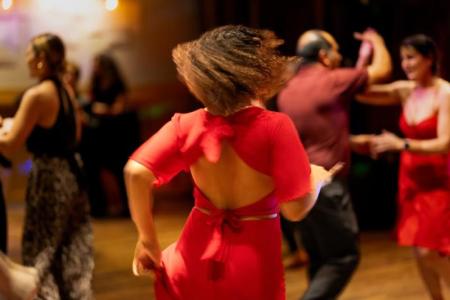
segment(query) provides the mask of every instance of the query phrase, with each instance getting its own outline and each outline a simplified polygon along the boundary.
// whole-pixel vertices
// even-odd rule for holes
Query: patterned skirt
[[[26,265],[33,266],[38,269],[41,283],[37,299],[92,299],[92,292],[91,283],[94,264],[93,257],[93,237],[89,214],[89,206],[87,197],[80,183],[79,168],[73,159],[48,156],[34,156],[32,160],[33,164],[28,181],[26,196],[26,212],[22,250],[23,260]]]

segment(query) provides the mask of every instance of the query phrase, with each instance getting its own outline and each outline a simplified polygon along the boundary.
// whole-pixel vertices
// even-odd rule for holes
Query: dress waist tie
[[[207,209],[196,206],[194,208],[200,212],[210,217],[207,223],[208,225],[213,226],[213,234],[210,242],[201,258],[208,261],[208,278],[214,281],[223,278],[225,269],[225,261],[229,247],[229,241],[226,240],[229,233],[238,233],[241,231],[242,221],[255,221],[275,219],[278,217],[278,213],[274,213],[258,215],[243,216],[238,214],[233,210],[218,210],[213,212]]]

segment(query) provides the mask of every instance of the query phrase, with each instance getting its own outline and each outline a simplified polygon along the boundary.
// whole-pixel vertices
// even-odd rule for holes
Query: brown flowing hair
[[[32,38],[31,43],[32,48],[35,54],[38,55],[42,53],[44,54],[45,62],[48,68],[49,76],[57,76],[61,75],[64,71],[65,67],[65,49],[64,44],[60,38],[56,35],[51,33],[43,33]]]
[[[193,94],[211,111],[225,115],[230,114],[242,107],[250,104],[253,99],[265,100],[276,94],[289,78],[287,68],[297,59],[293,57],[286,57],[279,54],[276,48],[284,42],[271,31],[251,28],[239,25],[227,25],[204,33],[199,39],[178,45],[172,52],[173,58],[180,76]]]

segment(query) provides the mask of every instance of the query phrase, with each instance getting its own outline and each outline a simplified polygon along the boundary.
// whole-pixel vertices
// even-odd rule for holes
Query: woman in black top
[[[39,83],[27,90],[14,117],[12,127],[9,133],[0,137],[0,154],[11,152],[25,143],[32,156],[33,165],[28,181],[26,196],[26,212],[22,251],[24,264],[38,268],[41,284],[37,299],[92,299],[91,283],[93,267],[92,231],[88,213],[88,202],[83,189],[80,170],[74,149],[80,136],[81,125],[76,110],[76,105],[73,94],[61,80],[61,73],[64,67],[65,48],[60,38],[52,34],[42,34],[32,39],[27,50],[27,62],[31,76],[38,79]]]
[[[81,152],[89,181],[89,187],[92,212],[94,216],[101,216],[108,213],[107,204],[118,204],[120,211],[114,212],[124,215],[128,215],[128,208],[123,175],[123,168],[130,155],[139,144],[139,125],[136,111],[130,110],[127,86],[116,60],[108,54],[98,54],[93,61],[93,69],[91,77],[89,96],[90,100],[89,105],[84,108],[89,116],[88,121],[83,131],[83,137],[81,145]],[[101,176],[106,171],[113,176],[108,177],[117,184],[114,185],[102,183]],[[109,211],[114,213],[112,206]],[[115,187],[118,192],[113,193]],[[106,188],[108,185],[109,193]]]

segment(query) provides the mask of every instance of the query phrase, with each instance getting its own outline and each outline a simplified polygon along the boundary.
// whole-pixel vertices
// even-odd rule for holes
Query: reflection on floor
[[[417,300],[428,299],[423,286],[419,278],[410,249],[397,247],[390,238],[388,232],[366,232],[361,235],[362,253],[362,260],[357,273],[340,299],[345,300]],[[136,237],[134,226],[129,219],[94,220],[95,240],[95,255],[96,265],[94,279],[94,287],[96,300],[143,299],[149,300],[153,299],[150,278],[136,278],[131,273],[131,263]],[[156,218],[160,241],[163,247],[174,241],[177,237],[189,210],[189,201],[180,202],[160,199],[156,206]],[[23,205],[19,203],[8,204],[10,231],[10,255],[18,261],[20,250],[20,237],[22,228],[23,212]],[[305,269],[299,269],[286,272],[287,300],[298,299],[306,285]]]

